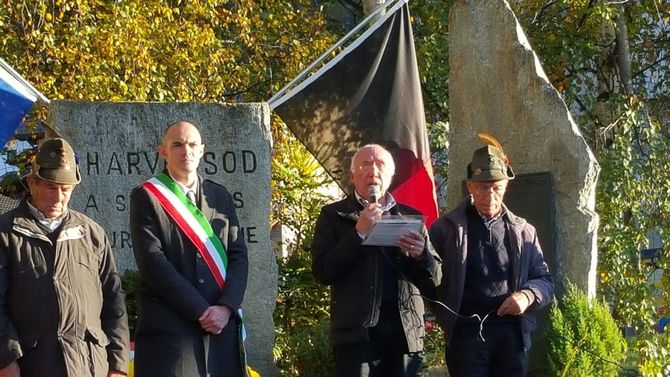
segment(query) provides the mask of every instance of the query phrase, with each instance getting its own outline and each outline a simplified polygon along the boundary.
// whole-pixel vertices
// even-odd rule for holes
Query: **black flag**
[[[427,219],[428,224],[437,217],[437,209],[434,184],[419,75],[407,1],[396,2],[382,18],[333,59],[286,94],[280,93],[268,101],[270,105],[340,186],[345,190],[349,189],[348,172],[351,158],[357,149],[366,144],[375,143],[383,145],[393,154],[396,166],[396,173],[390,189],[397,201],[411,206],[421,211]]]

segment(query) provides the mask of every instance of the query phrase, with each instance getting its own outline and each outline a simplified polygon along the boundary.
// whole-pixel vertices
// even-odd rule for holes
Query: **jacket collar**
[[[40,225],[38,221],[31,212],[27,200],[29,198],[24,198],[15,209],[13,223],[13,230],[28,237],[37,238],[50,242],[47,232],[44,227]],[[58,236],[58,241],[69,239],[77,239],[83,237],[85,232],[84,228],[78,219],[72,215],[72,210],[69,210],[64,217],[60,228],[61,230]]]
[[[51,233],[60,227],[68,213],[67,206],[62,215],[58,218],[54,220],[48,219],[44,215],[40,210],[33,206],[30,200],[26,200],[27,207],[30,213],[42,228],[46,229],[47,233]]]
[[[355,221],[357,221],[361,211],[365,207],[358,200],[356,194],[350,194],[345,199],[341,201],[336,209],[338,214],[342,217]],[[386,209],[390,214],[395,215],[402,215],[402,214],[398,205],[393,198],[392,205],[390,208]]]
[[[469,195],[465,198],[464,198],[456,208],[445,215],[445,218],[448,219],[458,225],[463,226],[467,225],[467,207],[472,201],[472,197],[473,196]],[[516,226],[520,226],[526,223],[526,220],[516,215],[503,203],[502,216],[505,221]]]
[[[384,212],[389,211],[394,207],[395,207],[397,203],[395,199],[390,192],[386,192],[384,196],[385,202],[385,204],[380,208]],[[368,205],[368,201],[361,196],[360,196],[355,190],[353,195],[363,208]]]
[[[216,200],[213,196],[208,198],[208,194],[212,194],[204,186],[205,179],[200,175],[198,173],[197,177],[196,190],[195,194],[196,198],[196,204],[202,213],[205,218],[209,221],[214,217],[215,211],[214,207],[209,207],[209,201],[212,200],[214,204]],[[174,180],[167,169],[163,169],[163,173],[167,174],[170,178]],[[176,180],[175,182],[182,191],[186,188],[178,182]]]

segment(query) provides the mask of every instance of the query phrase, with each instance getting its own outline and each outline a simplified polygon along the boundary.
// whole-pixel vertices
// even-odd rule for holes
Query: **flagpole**
[[[0,57],[0,68],[4,69],[8,73],[15,79],[24,86],[43,103],[48,105],[51,101],[27,81],[7,63]]]
[[[360,44],[368,36],[378,28],[403,5],[410,0],[392,0],[376,9],[365,18],[335,44],[320,56],[301,72],[292,80],[276,93],[267,101],[271,109],[278,107],[305,86],[312,82],[336,63],[344,56]],[[386,14],[381,17],[368,29],[351,44],[347,47],[318,71],[306,80],[301,82],[291,93],[287,94],[288,89],[301,80],[336,49],[342,45],[354,34],[367,25],[367,23],[388,8],[390,8]]]

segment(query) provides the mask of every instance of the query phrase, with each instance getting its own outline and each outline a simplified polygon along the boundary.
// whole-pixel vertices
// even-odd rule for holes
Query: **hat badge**
[[[59,149],[57,150],[52,150],[50,153],[50,157],[55,159],[56,157],[58,160],[58,164],[59,166],[63,166],[67,164],[67,160],[64,149]]]

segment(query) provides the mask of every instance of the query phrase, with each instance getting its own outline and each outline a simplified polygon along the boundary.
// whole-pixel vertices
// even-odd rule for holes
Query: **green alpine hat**
[[[469,180],[478,181],[491,181],[510,180],[514,179],[515,175],[507,159],[502,150],[492,145],[487,145],[474,151],[471,163],[467,167],[467,175]]]
[[[61,184],[69,184],[74,185],[80,183],[81,179],[74,152],[68,142],[61,138],[54,138],[44,141],[40,146],[38,152],[32,162],[32,174],[43,180],[50,181]]]

